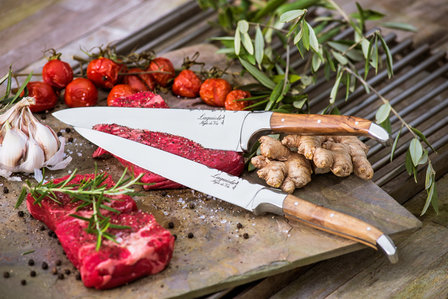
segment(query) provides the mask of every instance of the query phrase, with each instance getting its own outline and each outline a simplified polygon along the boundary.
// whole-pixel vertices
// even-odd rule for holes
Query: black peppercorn
[[[71,137],[69,137],[68,140],[68,142],[71,142],[69,143],[73,142],[73,138]]]
[[[76,275],[76,280],[81,280],[81,275],[82,274],[78,273]]]
[[[195,208],[195,204],[193,203],[189,203],[189,207],[190,209],[194,209]]]
[[[244,239],[248,239],[249,238],[249,234],[248,233],[244,233],[243,235]]]
[[[42,120],[45,120],[46,119],[46,115],[44,114],[42,114],[41,117]]]
[[[60,132],[57,132],[57,136],[59,137],[62,136],[62,132],[58,131]]]
[[[26,285],[27,284],[26,280],[21,280],[21,285]]]
[[[243,225],[241,223],[237,223],[237,228],[239,229],[243,228]]]
[[[44,231],[46,229],[44,225],[41,225],[40,228],[41,231]]]
[[[3,273],[3,277],[5,278],[9,278],[10,277],[10,273],[6,271]]]
[[[64,271],[66,275],[70,275],[71,274],[71,270],[69,269],[65,269],[65,271]]]
[[[31,277],[35,277],[36,275],[36,271],[32,270],[31,272],[30,270],[30,275]]]
[[[60,273],[59,275],[58,273],[58,279],[63,280],[65,278],[64,274]]]
[[[71,131],[71,129],[70,128],[66,128],[65,131],[66,133],[70,133]]]
[[[22,211],[18,211],[18,216],[20,217],[24,217],[24,212]]]
[[[194,234],[190,232],[190,234],[189,232],[187,236],[189,237],[187,238],[191,238],[190,239],[194,237]]]
[[[165,195],[166,197],[168,193],[166,191],[162,191],[161,194],[161,196],[165,197]]]
[[[43,268],[41,269],[47,270],[48,268],[48,264],[45,262],[43,262],[41,267]]]
[[[28,265],[30,266],[33,266],[35,263],[33,259],[31,259],[28,261]]]
[[[177,235],[175,234],[173,234],[174,239],[177,240]]]
[[[60,266],[62,263],[62,261],[61,260],[57,260],[56,262],[56,266]]]
[[[3,189],[3,193],[5,194],[9,193],[9,189],[5,186]]]
[[[174,229],[174,223],[173,222],[169,222],[168,224],[168,228],[172,229],[173,227]]]

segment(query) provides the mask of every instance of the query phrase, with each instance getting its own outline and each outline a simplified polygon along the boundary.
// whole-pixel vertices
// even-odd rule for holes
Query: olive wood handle
[[[288,219],[301,222],[318,229],[349,239],[356,241],[371,247],[377,249],[376,244],[378,239],[384,234],[377,228],[361,220],[343,213],[332,210],[312,203],[299,198],[292,195],[288,195],[283,202],[283,212]]]
[[[273,113],[271,117],[270,123],[272,131],[282,133],[287,133],[305,135],[355,135],[359,136],[364,135],[369,135],[369,129],[372,123],[371,121],[357,117],[352,116],[338,115],[303,114],[295,114]]]

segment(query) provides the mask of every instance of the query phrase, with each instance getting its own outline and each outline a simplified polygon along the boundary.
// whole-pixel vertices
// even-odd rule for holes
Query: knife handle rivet
[[[335,215],[336,214],[332,213],[331,212],[330,217],[334,217]]]
[[[321,119],[319,119],[318,118],[317,123],[321,123]]]
[[[286,120],[283,118],[282,117],[281,122],[284,122]]]
[[[297,206],[298,206],[298,202],[295,202],[294,205]]]
[[[355,125],[358,125],[360,123],[357,121],[356,120]]]
[[[371,229],[371,227],[367,227],[367,231],[370,231]]]

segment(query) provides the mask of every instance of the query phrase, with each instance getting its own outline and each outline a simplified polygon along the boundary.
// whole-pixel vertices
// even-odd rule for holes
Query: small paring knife
[[[381,247],[392,263],[396,263],[398,259],[397,250],[392,240],[377,228],[357,218],[312,203],[291,195],[239,178],[173,154],[127,139],[87,128],[75,127],[76,131],[88,140],[113,154],[141,167],[185,186],[210,195],[258,214],[262,214],[268,212],[283,215],[287,218],[301,222],[318,229],[353,240],[374,248]]]

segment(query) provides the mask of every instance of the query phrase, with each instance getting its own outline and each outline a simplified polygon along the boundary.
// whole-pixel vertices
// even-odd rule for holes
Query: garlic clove
[[[44,163],[45,161],[45,156],[44,152],[37,142],[36,142],[32,136],[29,137],[27,144],[27,152],[23,162],[19,165],[17,170],[15,171],[19,171],[27,173],[33,173],[36,169],[40,169]]]
[[[20,160],[26,154],[27,144],[28,137],[21,131],[16,128],[7,128],[0,151],[0,164],[2,168],[10,169],[14,169],[17,165]]]
[[[34,125],[35,131],[30,133],[32,134],[39,145],[43,149],[45,156],[45,161],[51,159],[58,150],[60,146],[60,143],[56,135],[52,129],[47,126],[37,122]]]
[[[69,156],[64,159],[65,138],[60,136],[59,140],[61,145],[60,146],[59,150],[47,161],[42,165],[44,166],[51,170],[56,170],[65,168],[71,161],[72,157]]]

